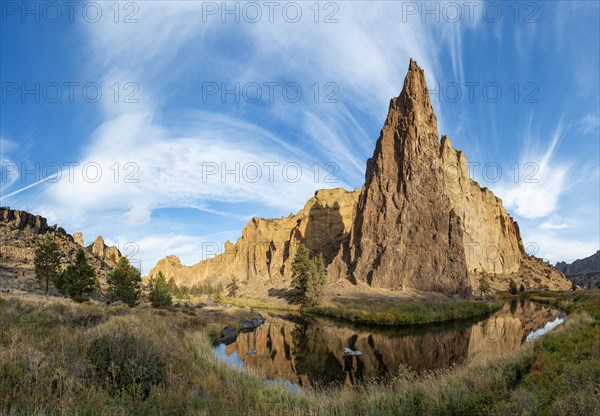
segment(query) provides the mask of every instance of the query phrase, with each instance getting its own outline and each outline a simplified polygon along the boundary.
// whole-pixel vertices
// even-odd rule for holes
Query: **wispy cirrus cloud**
[[[551,215],[558,209],[560,198],[568,187],[569,181],[570,166],[568,162],[556,158],[556,152],[565,133],[563,124],[561,120],[551,134],[549,143],[545,148],[542,144],[548,141],[532,137],[531,126],[530,122],[527,130],[524,134],[524,149],[520,157],[519,166],[527,167],[530,174],[525,177],[520,177],[517,183],[506,181],[498,185],[496,192],[501,196],[506,207],[522,217],[527,218],[542,218]]]

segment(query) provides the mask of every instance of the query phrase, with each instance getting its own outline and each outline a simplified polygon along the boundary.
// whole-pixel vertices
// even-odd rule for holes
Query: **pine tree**
[[[75,262],[69,265],[66,270],[62,273],[56,285],[63,294],[67,295],[77,302],[81,302],[89,300],[90,296],[99,286],[94,268],[87,262],[84,250],[80,248],[76,256]]]
[[[326,273],[323,256],[320,254],[310,260],[310,271],[307,282],[305,292],[305,304],[309,306],[317,306],[321,301],[323,296],[324,288],[326,281]]]
[[[231,277],[231,281],[227,286],[228,292],[228,296],[231,297],[236,297],[238,293],[239,289],[239,284],[237,276],[233,276]]]
[[[517,293],[517,287],[516,282],[512,279],[510,279],[509,284],[509,290],[511,294],[516,295]]]
[[[525,291],[525,287],[523,283],[521,283],[519,289],[520,292],[524,292]]]
[[[304,303],[307,283],[311,268],[309,250],[304,244],[300,244],[298,248],[292,264],[292,275],[291,286],[299,291],[298,297],[297,298],[300,303]]]
[[[47,233],[38,241],[35,252],[34,259],[35,273],[38,280],[43,285],[45,285],[45,292],[48,294],[50,282],[54,282],[58,279],[59,275],[60,262],[62,257],[57,244],[54,240],[51,234]]]
[[[321,301],[326,280],[326,274],[323,256],[321,254],[311,259],[309,249],[303,244],[299,245],[296,255],[292,264],[292,277],[291,286],[298,290],[298,294],[297,298],[298,302],[308,306],[312,306],[316,305]]]
[[[486,276],[481,276],[478,283],[479,283],[479,289],[481,293],[482,297],[486,295],[490,290],[490,283]]]
[[[160,307],[167,306],[172,304],[172,297],[170,291],[170,287],[161,271],[159,272],[155,278],[152,276],[150,277],[148,286],[150,290],[149,297],[150,301],[154,307]]]
[[[111,301],[121,301],[128,304],[130,306],[134,306],[140,298],[141,290],[141,275],[139,271],[131,265],[126,257],[122,257],[117,264],[114,270],[110,272],[107,278],[107,284],[109,285],[108,292]]]

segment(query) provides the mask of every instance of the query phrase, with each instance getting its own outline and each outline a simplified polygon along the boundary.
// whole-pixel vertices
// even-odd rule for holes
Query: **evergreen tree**
[[[167,306],[172,304],[172,298],[169,285],[166,280],[162,272],[159,272],[156,277],[150,277],[148,286],[150,290],[149,297],[150,301],[154,307],[160,307]]]
[[[111,301],[121,301],[128,304],[130,306],[134,306],[140,298],[141,290],[141,275],[139,271],[131,265],[126,257],[122,257],[117,264],[114,270],[110,272],[107,278],[107,284],[109,285],[108,292]]]
[[[490,290],[490,283],[486,276],[482,276],[479,280],[479,290],[481,293],[482,297],[486,295]]]
[[[184,296],[184,291],[185,287],[180,288],[177,286],[173,277],[171,277],[168,282],[169,291],[174,297],[178,299],[182,299]]]
[[[525,287],[523,283],[522,282],[519,288],[519,291],[522,292],[526,291],[525,290]]]
[[[309,249],[302,243],[298,248],[296,255],[292,264],[292,279],[291,284],[298,292],[297,300],[304,305],[311,306],[317,305],[321,301],[324,287],[326,282],[326,274],[323,256],[321,254],[311,259]]]
[[[35,273],[38,281],[45,286],[45,292],[48,294],[50,282],[54,282],[58,280],[61,257],[62,257],[57,244],[51,234],[47,233],[37,242],[34,258]]]
[[[75,262],[69,265],[65,271],[64,270],[57,282],[56,286],[63,294],[67,295],[77,302],[81,302],[89,300],[90,296],[99,286],[94,268],[87,262],[84,250],[80,248],[76,256]]]
[[[236,297],[239,291],[239,282],[237,276],[233,276],[231,277],[231,281],[227,286],[228,292],[228,296],[231,297]]]
[[[309,306],[316,306],[321,302],[326,282],[326,273],[323,255],[320,254],[310,260],[310,271],[305,291],[305,304]]]
[[[517,287],[516,282],[512,279],[510,279],[509,284],[509,290],[511,294],[516,295],[517,293]]]

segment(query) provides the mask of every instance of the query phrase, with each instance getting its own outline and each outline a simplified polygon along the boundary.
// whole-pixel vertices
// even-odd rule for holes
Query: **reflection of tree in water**
[[[496,342],[500,340],[503,336],[505,327],[502,325],[503,321],[496,316],[485,320],[477,324],[481,329],[481,333],[484,339],[492,342]]]
[[[515,314],[517,311],[518,304],[518,300],[513,298],[513,299],[510,300],[510,311],[511,315],[515,315]]]
[[[345,379],[344,371],[340,363],[332,353],[329,348],[327,336],[324,330],[323,325],[316,321],[311,320],[296,326],[292,333],[292,337],[296,359],[296,366],[295,370],[298,375],[307,375],[311,385],[328,385],[334,383],[342,384]]]

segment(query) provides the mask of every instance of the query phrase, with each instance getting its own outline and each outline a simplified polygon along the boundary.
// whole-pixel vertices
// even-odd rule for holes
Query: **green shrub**
[[[135,333],[127,327],[120,327],[113,333],[102,333],[92,340],[88,353],[99,381],[112,395],[128,394],[137,399],[146,399],[150,393],[152,387],[163,383],[166,375],[165,362],[151,341]]]
[[[75,262],[67,267],[60,276],[55,285],[63,294],[67,295],[77,302],[81,302],[89,300],[90,296],[99,286],[94,269],[86,260],[84,249],[80,248],[76,256]]]
[[[512,279],[510,279],[509,284],[509,290],[512,295],[516,295],[518,290],[517,291],[517,286],[516,282]]]
[[[156,277],[150,277],[148,286],[150,290],[149,297],[150,301],[154,307],[160,307],[167,306],[172,304],[172,297],[170,293],[170,289],[169,285],[161,272],[160,271]]]
[[[108,294],[112,301],[121,301],[128,304],[130,306],[134,306],[137,302],[141,294],[141,273],[131,265],[126,257],[122,257],[117,264],[116,268],[110,272],[107,278],[107,284],[109,285]]]

